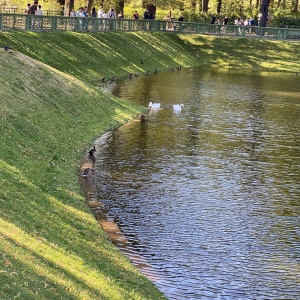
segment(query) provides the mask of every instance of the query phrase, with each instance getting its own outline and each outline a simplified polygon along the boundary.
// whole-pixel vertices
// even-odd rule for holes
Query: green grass
[[[1,118],[0,201],[0,299],[152,299],[163,299],[161,293],[143,276],[129,262],[113,245],[97,223],[86,203],[78,178],[81,159],[92,141],[105,132],[124,123],[140,114],[145,108],[104,93],[97,88],[102,77],[109,78],[113,75],[127,76],[129,72],[142,73],[148,70],[166,70],[179,65],[186,67],[206,65],[214,67],[295,72],[300,70],[299,43],[275,42],[259,40],[233,39],[154,33],[102,33],[96,34],[64,33],[30,33],[6,32],[0,34],[0,46],[9,45],[14,49],[11,54],[0,49],[0,114]]]

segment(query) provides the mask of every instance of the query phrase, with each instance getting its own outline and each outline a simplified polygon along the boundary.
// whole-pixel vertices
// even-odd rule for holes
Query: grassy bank
[[[254,39],[227,38],[193,35],[182,35],[158,33],[95,33],[86,34],[69,32],[63,33],[28,33],[0,33],[0,41],[2,45],[9,45],[18,51],[77,78],[96,85],[103,77],[107,79],[114,75],[125,76],[129,73],[142,73],[148,70],[163,70],[179,65],[186,67],[203,65],[221,68],[244,68],[256,70],[299,72],[299,42],[285,42]]]
[[[141,74],[148,70],[165,70],[178,65],[186,67],[190,66],[209,65],[217,67],[227,67],[289,71],[294,72],[299,71],[299,43],[287,43],[252,40],[216,38],[196,36],[180,36],[172,34],[127,33],[90,34],[66,33],[37,34],[33,33],[0,33],[0,46],[9,45],[15,49],[10,53],[0,50],[1,159],[0,226],[0,299],[148,299],[163,299],[162,295],[115,248],[95,220],[88,208],[78,181],[79,164],[86,148],[102,133],[137,116],[144,108],[106,94],[96,88],[102,77],[109,78],[114,75],[127,76],[129,72]]]

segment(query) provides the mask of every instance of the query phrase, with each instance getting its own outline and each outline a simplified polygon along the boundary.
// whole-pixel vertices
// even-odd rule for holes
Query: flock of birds
[[[158,103],[149,102],[148,109],[155,110],[157,110],[161,109],[161,105],[162,104]],[[86,178],[94,172],[94,169],[89,167],[83,170],[82,177]],[[184,104],[175,104],[172,106],[174,112],[181,112],[181,111],[184,106]],[[94,158],[94,155],[96,151],[96,147],[94,145],[88,152],[90,158]],[[148,118],[144,115],[140,115],[139,118],[140,122],[144,122],[148,120]]]
[[[149,102],[148,107],[150,109],[157,110],[161,109],[161,105],[162,104],[158,103]],[[184,104],[173,104],[172,109],[173,107],[173,111],[175,111],[180,112],[184,106]]]
[[[151,74],[156,74],[158,73],[158,69],[154,69],[153,71],[149,70],[145,71],[145,72],[140,74],[138,73],[129,73],[128,76],[129,79],[134,79],[132,78],[139,77],[141,75],[145,75],[147,76]],[[101,79],[101,83],[109,82],[113,82],[116,81],[117,77],[113,75],[109,78],[103,77]],[[178,70],[180,71],[183,68],[180,66],[176,66],[178,67],[171,67],[170,70],[172,72]],[[139,63],[144,64],[144,62],[142,61]]]

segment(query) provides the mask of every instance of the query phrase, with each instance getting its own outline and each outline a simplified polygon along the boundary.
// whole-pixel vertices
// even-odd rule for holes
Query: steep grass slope
[[[225,38],[195,35],[179,35],[172,33],[149,33],[145,32],[131,33],[85,33],[87,34],[69,32],[55,33],[14,33],[6,32],[0,34],[0,43],[10,45],[15,49],[31,57],[39,60],[63,72],[97,85],[103,77],[107,79],[114,75],[121,76],[127,76],[129,72],[142,74],[147,71],[160,70],[165,70],[171,67],[181,66],[186,67],[203,65],[221,68],[246,68],[256,70],[263,70],[299,72],[299,65],[300,55],[299,51],[300,43],[261,40],[257,39]]]
[[[1,50],[0,55],[1,138],[0,151],[1,155],[0,226],[0,299],[108,299],[160,299],[161,295],[116,249],[110,242],[88,209],[78,182],[79,162],[86,147],[103,131],[121,124],[139,113],[141,108],[96,90],[82,82],[17,52],[8,53]]]

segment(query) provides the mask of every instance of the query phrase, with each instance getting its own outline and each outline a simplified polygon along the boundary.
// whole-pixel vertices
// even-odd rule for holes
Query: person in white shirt
[[[107,19],[108,17],[108,15],[106,11],[104,9],[102,16],[103,19]],[[101,29],[104,30],[106,30],[106,23],[107,21],[106,20],[102,20],[103,24],[102,22],[103,25]]]
[[[37,9],[35,13],[35,15],[41,16],[43,15],[43,11],[41,7],[41,5],[38,5]],[[38,24],[38,29],[41,29],[42,22],[42,18],[37,18]]]
[[[97,18],[102,18],[103,16],[104,11],[102,6],[101,5],[97,13]]]
[[[43,15],[43,11],[42,10],[41,5],[38,5],[38,9],[36,10],[35,15]]]

